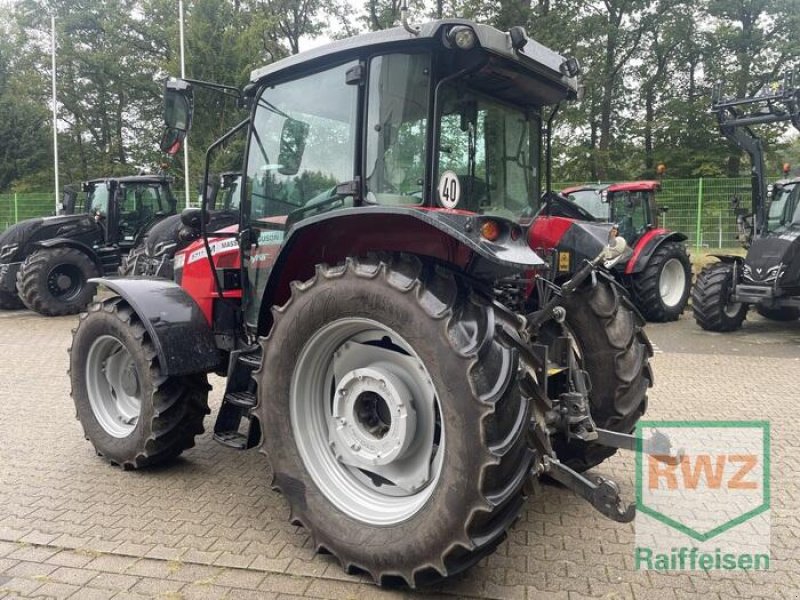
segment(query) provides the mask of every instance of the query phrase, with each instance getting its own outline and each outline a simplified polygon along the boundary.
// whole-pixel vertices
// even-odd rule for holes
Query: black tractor
[[[119,268],[119,274],[125,276],[146,276],[173,279],[173,261],[176,253],[197,238],[196,230],[183,226],[180,215],[171,215],[149,228],[140,238],[137,244],[123,260]],[[242,180],[241,172],[226,172],[212,179],[212,183],[206,190],[207,221],[206,228],[213,232],[239,223],[239,205],[240,193],[239,186]]]
[[[89,282],[90,278],[116,272],[121,260],[138,241],[141,235],[156,222],[176,212],[176,203],[168,179],[162,176],[131,176],[90,180],[82,184],[80,194],[73,188],[67,188],[58,216],[29,219],[13,225],[0,234],[0,308],[11,309],[27,307],[41,314],[50,316],[74,314],[85,308],[94,295],[96,286]]]
[[[703,329],[721,332],[734,331],[742,325],[750,305],[766,318],[779,321],[796,320],[800,315],[800,185],[797,179],[790,179],[768,186],[766,180],[762,142],[749,127],[756,125],[789,121],[800,131],[800,85],[796,80],[797,74],[786,73],[782,85],[774,85],[755,96],[742,99],[725,98],[719,85],[714,90],[712,109],[716,114],[722,133],[750,155],[752,167],[752,205],[744,208],[735,197],[733,203],[742,243],[747,250],[746,256],[715,255],[719,262],[709,265],[699,274],[692,293],[692,301],[695,320]]]

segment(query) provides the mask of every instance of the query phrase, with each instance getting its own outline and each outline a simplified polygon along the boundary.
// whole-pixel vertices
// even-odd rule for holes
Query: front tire
[[[631,282],[636,306],[647,320],[653,322],[665,322],[677,320],[683,312],[688,301],[691,287],[691,265],[684,243],[672,241],[663,243],[655,252],[642,272],[633,276]]]
[[[274,322],[264,345],[263,369],[257,373],[260,397],[256,412],[263,429],[262,450],[272,462],[273,486],[284,494],[290,506],[290,520],[309,529],[316,549],[332,552],[348,572],[365,571],[380,585],[401,584],[415,586],[433,583],[461,572],[495,549],[520,512],[532,457],[526,441],[530,406],[518,389],[516,352],[496,339],[493,307],[450,272],[423,265],[417,258],[401,257],[387,261],[350,259],[338,267],[319,266],[313,279],[293,286],[291,299],[282,307],[273,309]]]
[[[96,291],[96,285],[88,282],[90,278],[99,276],[99,270],[90,257],[78,249],[65,247],[43,249],[33,253],[25,260],[17,274],[17,288],[21,299],[28,308],[46,316],[55,316],[75,314],[84,309],[92,299]]]
[[[117,297],[90,306],[88,313],[83,313],[74,334],[70,355],[71,394],[86,437],[94,446],[97,452],[113,464],[129,469],[161,464],[174,458],[193,445],[195,436],[203,432],[203,419],[209,412],[207,401],[209,387],[204,374],[166,378],[161,372],[156,353],[145,329],[136,314],[124,300]]]
[[[577,346],[581,367],[590,375],[591,385],[589,399],[592,417],[598,427],[622,433],[631,433],[647,408],[647,389],[652,385],[653,377],[649,362],[652,348],[643,330],[644,322],[633,307],[625,292],[614,283],[599,275],[594,286],[586,285],[564,299],[568,330]],[[616,452],[614,448],[580,440],[567,441],[562,435],[553,437],[553,447],[559,460],[576,471],[583,472],[599,464]]]
[[[735,285],[733,277],[734,269],[732,264],[719,262],[712,264],[704,268],[698,276],[692,291],[692,309],[696,323],[705,330],[719,332],[729,332],[739,329],[745,319],[748,308],[747,304],[730,302]]]

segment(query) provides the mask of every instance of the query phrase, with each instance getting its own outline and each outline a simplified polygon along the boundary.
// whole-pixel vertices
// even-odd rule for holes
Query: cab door
[[[241,239],[243,259],[243,306],[246,326],[251,331],[257,330],[266,285],[286,235],[287,222],[297,222],[325,211],[353,205],[352,198],[336,197],[336,185],[355,180],[358,120],[359,86],[347,82],[347,73],[357,65],[357,61],[351,61],[315,73],[263,88],[257,95],[252,115],[248,145]]]

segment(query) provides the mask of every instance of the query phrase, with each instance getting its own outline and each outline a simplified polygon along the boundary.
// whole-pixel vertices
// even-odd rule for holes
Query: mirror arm
[[[209,265],[217,294],[220,299],[224,299],[222,286],[215,268],[208,238],[207,225],[205,216],[207,212],[207,201],[205,191],[208,186],[210,163],[212,151],[222,145],[248,125],[251,119],[247,118],[242,121],[224,135],[211,144],[206,152],[202,189],[204,192],[200,197],[201,209],[200,232]],[[189,186],[189,181],[184,183]]]
[[[226,95],[234,96],[241,99],[242,93],[239,88],[232,86],[199,80],[190,79],[186,78],[182,78],[183,81],[197,86],[218,91]]]

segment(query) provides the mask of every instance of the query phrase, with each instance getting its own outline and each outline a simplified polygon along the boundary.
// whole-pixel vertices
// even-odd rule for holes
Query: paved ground
[[[329,557],[312,555],[305,532],[286,523],[287,509],[281,497],[270,490],[267,461],[258,453],[237,453],[215,444],[207,433],[172,467],[138,472],[124,472],[101,461],[83,438],[68,392],[66,349],[75,318],[46,319],[27,312],[0,314],[0,597],[111,598],[367,598],[379,597],[582,598],[798,598],[800,594],[800,495],[799,422],[796,410],[800,394],[800,323],[779,326],[754,317],[740,333],[726,336],[702,334],[687,317],[678,323],[648,327],[659,351],[653,361],[658,383],[651,393],[650,418],[769,419],[773,428],[772,571],[759,573],[661,574],[633,570],[633,526],[609,522],[564,489],[549,487],[532,500],[501,549],[458,580],[438,589],[415,593],[378,590],[357,577],[345,576]],[[633,498],[633,459],[619,455],[600,469],[618,480],[628,498]]]

